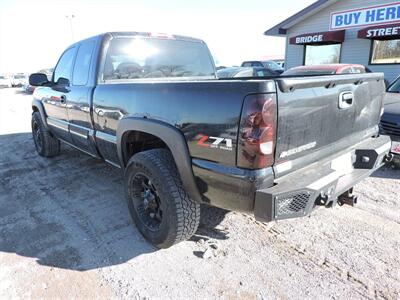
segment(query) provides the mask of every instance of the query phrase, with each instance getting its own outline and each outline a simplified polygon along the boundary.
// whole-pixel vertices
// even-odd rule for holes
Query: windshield
[[[388,92],[393,93],[400,93],[400,76],[396,81],[391,84],[388,90]]]
[[[0,76],[0,79],[7,79],[3,76]]]
[[[203,43],[170,39],[160,39],[136,37],[134,38],[118,38],[111,40],[105,63],[104,72],[103,76],[104,80],[117,80],[132,79],[155,78],[204,77],[211,78],[215,78],[215,72],[212,59],[207,47]]]
[[[14,78],[17,79],[23,79],[26,77],[23,75],[15,75]]]

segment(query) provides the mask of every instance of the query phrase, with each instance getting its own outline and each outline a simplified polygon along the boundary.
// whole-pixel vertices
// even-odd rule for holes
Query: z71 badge
[[[214,148],[223,150],[232,151],[233,149],[232,145],[233,145],[232,139],[225,138],[219,137],[208,136],[204,135],[200,135],[201,137],[197,144],[198,145],[203,147]]]

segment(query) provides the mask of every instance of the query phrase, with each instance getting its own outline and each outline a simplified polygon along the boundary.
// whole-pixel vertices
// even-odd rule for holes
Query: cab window
[[[148,79],[153,78],[165,78],[194,77],[215,78],[215,72],[212,60],[207,47],[204,43],[172,39],[161,39],[151,38],[133,37],[131,38],[116,38],[110,41],[109,47],[106,57],[103,75],[104,80]]]
[[[88,41],[90,42],[85,42],[80,45],[77,55],[76,60],[74,67],[73,74],[73,85],[78,86],[83,86],[87,84],[89,75],[91,61],[95,43],[92,41]]]
[[[67,50],[66,50],[61,57],[56,67],[54,72],[54,76],[53,80],[54,82],[58,82],[59,78],[64,78],[70,80],[71,78],[71,74],[74,56],[75,52],[75,48],[71,48]]]

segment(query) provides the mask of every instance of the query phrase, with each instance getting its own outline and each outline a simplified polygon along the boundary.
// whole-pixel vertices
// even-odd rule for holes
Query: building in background
[[[400,74],[400,1],[374,0],[369,1],[361,0],[320,0],[265,32],[265,35],[274,36],[285,36],[287,40],[286,44],[285,69],[303,65],[325,64],[332,63],[350,63],[361,64],[368,67],[374,72],[384,72],[387,80],[392,81]]]

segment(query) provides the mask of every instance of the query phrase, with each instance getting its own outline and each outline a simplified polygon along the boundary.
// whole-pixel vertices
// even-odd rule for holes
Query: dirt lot
[[[74,298],[199,299],[219,298],[228,299],[316,299],[358,299],[367,298],[400,299],[400,171],[387,168],[355,187],[360,197],[358,206],[316,210],[310,218],[285,221],[269,226],[256,222],[251,216],[208,209],[203,216],[202,225],[193,239],[166,250],[157,250],[145,241],[132,223],[124,199],[121,174],[119,170],[97,161],[66,146],[62,146],[62,155],[53,159],[45,159],[36,155],[30,133],[30,105],[31,97],[18,93],[16,89],[1,89],[0,94],[0,298]]]

